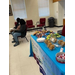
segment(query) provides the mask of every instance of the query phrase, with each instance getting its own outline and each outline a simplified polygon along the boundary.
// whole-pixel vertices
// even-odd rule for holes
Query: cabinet
[[[60,0],[53,0],[53,3],[58,1],[62,1]]]

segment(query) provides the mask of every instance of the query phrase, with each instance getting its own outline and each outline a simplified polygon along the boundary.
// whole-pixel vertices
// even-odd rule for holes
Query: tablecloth
[[[57,62],[55,56],[56,58],[56,52],[57,54],[60,50],[61,46],[57,48],[56,46],[52,52],[43,41],[42,43],[37,42],[37,37],[32,35],[31,34],[30,45],[30,56],[29,54],[30,57],[34,55],[36,56],[36,59],[39,64],[41,74],[42,72],[43,74],[44,75],[65,75],[65,64],[64,64]],[[64,36],[60,36],[62,37],[57,39],[60,40],[61,40],[65,41],[65,37]],[[65,52],[65,47],[63,47],[63,52]],[[56,44],[57,44],[57,43],[56,42]]]

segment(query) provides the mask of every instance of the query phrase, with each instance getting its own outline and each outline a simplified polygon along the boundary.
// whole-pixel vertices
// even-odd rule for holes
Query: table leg
[[[34,57],[33,56],[32,45],[31,38],[30,40],[30,53],[29,57],[32,57],[30,56]]]

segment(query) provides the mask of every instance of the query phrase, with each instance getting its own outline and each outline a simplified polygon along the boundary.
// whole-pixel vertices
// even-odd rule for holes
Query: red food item
[[[61,58],[64,59],[65,59],[65,55],[64,57]]]
[[[60,55],[60,58],[62,58],[62,55]]]
[[[60,54],[62,55],[56,56],[62,59],[65,59],[65,54]]]

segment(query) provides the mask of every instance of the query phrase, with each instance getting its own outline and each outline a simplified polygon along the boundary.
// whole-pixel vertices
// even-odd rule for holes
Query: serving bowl
[[[65,63],[65,53],[64,52],[60,52],[56,54],[56,59],[58,62]]]

